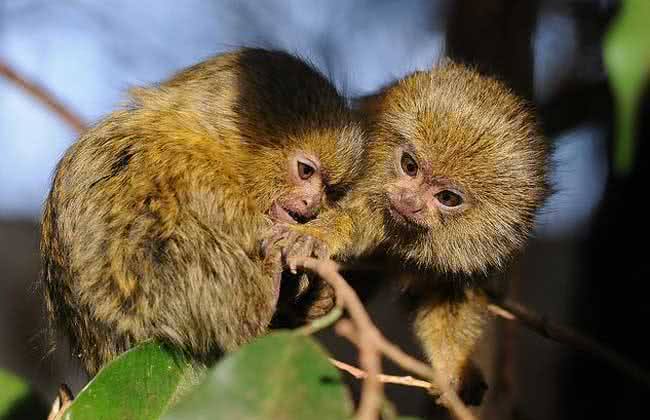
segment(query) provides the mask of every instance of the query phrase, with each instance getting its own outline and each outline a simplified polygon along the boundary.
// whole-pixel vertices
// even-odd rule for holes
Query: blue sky
[[[309,58],[350,95],[369,93],[392,80],[417,69],[428,69],[441,57],[444,40],[444,8],[440,2],[405,0],[399,2],[330,0],[304,1],[151,1],[31,0],[4,0],[0,5],[0,57],[27,77],[45,86],[90,123],[119,105],[128,86],[155,82],[188,65],[221,51],[244,45],[280,48]],[[75,138],[74,132],[39,104],[4,79],[0,78],[0,218],[38,218],[55,163]],[[541,218],[543,235],[566,234],[585,221],[600,198],[607,173],[604,157],[604,131],[597,125],[585,125],[562,134],[558,140],[556,183],[560,191]],[[573,63],[579,46],[571,19],[558,7],[542,12],[535,37],[535,95],[541,102],[552,93]]]

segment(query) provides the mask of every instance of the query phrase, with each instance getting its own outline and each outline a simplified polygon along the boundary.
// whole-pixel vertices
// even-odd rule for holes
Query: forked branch
[[[382,354],[393,361],[404,369],[424,378],[430,379],[433,385],[433,390],[438,391],[440,395],[439,402],[448,408],[455,417],[462,420],[473,420],[475,417],[445,380],[441,372],[405,353],[398,347],[386,339],[371,320],[365,308],[352,288],[339,273],[339,265],[332,260],[319,260],[312,258],[294,258],[289,261],[289,265],[307,269],[316,273],[334,288],[337,298],[337,305],[347,310],[350,319],[341,320],[336,325],[336,331],[357,346],[359,350],[359,360],[361,368],[365,373],[360,405],[357,414],[357,418],[363,420],[378,420],[383,402],[383,384],[381,380],[381,358]]]

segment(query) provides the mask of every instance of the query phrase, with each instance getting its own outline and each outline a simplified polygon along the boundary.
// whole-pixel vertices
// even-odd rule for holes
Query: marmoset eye
[[[412,177],[416,176],[418,172],[418,166],[416,162],[410,154],[403,152],[401,159],[401,167],[405,174]]]
[[[440,203],[445,206],[451,208],[460,206],[463,202],[462,196],[452,191],[448,190],[439,191],[435,196]]]
[[[310,178],[315,172],[315,169],[311,166],[305,163],[299,161],[298,164],[298,172],[299,176],[302,180],[306,180]]]

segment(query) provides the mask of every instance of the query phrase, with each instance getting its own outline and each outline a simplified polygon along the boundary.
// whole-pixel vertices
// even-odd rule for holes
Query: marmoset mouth
[[[302,224],[306,223],[314,219],[314,216],[309,217],[296,212],[284,207],[277,203],[275,203],[269,212],[270,217],[277,220],[289,223],[293,223]]]
[[[420,234],[428,229],[427,228],[426,224],[422,223],[418,220],[413,218],[406,215],[397,208],[390,203],[389,202],[385,209],[385,215],[388,216],[395,226],[400,226],[400,229],[411,233],[417,232]]]

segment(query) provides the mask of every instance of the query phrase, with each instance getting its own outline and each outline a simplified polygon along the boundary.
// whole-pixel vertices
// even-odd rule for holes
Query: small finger
[[[272,306],[276,307],[280,297],[281,286],[282,272],[283,271],[276,271],[272,273],[273,289]]]
[[[269,251],[277,245],[281,241],[287,236],[287,232],[278,232],[262,240],[262,251],[264,256],[268,255]]]
[[[264,232],[263,237],[267,238],[271,238],[283,233],[284,229],[279,225],[274,225]]]
[[[295,242],[300,238],[300,234],[296,232],[292,231],[287,234],[286,238],[286,246],[283,247],[283,257],[285,260],[291,257],[292,256],[291,251],[292,248]]]
[[[297,236],[293,242],[287,246],[288,251],[286,255],[289,259],[291,257],[304,256],[310,256],[312,247],[313,247],[313,242],[311,238],[306,236]],[[297,271],[295,264],[291,264],[287,259],[287,263],[292,273],[296,275]]]
[[[289,256],[310,256],[311,253],[312,243],[313,242],[310,237],[306,236],[299,236],[296,240],[291,246],[290,244]]]
[[[265,259],[264,262],[265,263],[267,272],[270,273],[271,277],[273,294],[272,297],[272,305],[276,306],[279,299],[283,269],[281,250],[275,247]]]
[[[316,258],[323,259],[329,259],[330,255],[328,247],[325,243],[317,240],[314,246],[314,253],[316,257]]]
[[[295,275],[298,271],[297,268],[297,264],[295,259],[294,258],[290,258],[287,262],[290,272]]]
[[[277,248],[271,248],[271,249],[264,259],[264,262],[268,270],[272,272],[282,272],[283,266],[283,262],[281,249]]]

